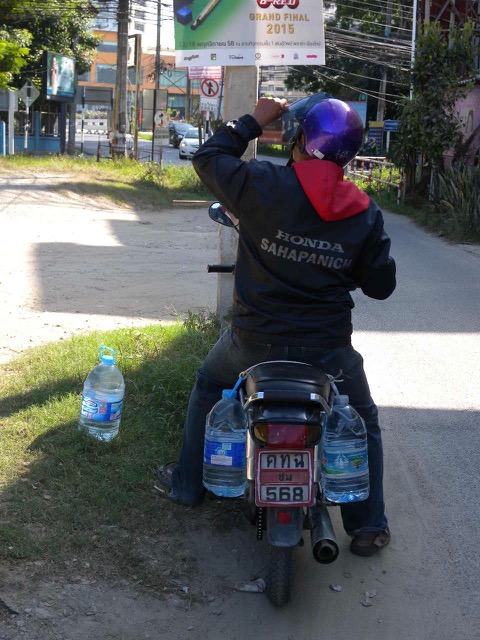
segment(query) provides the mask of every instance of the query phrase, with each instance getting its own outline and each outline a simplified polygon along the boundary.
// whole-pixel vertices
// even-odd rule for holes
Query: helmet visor
[[[294,137],[302,121],[305,114],[313,105],[332,96],[326,93],[322,92],[303,98],[296,102],[291,104],[282,116],[282,143],[287,144]]]

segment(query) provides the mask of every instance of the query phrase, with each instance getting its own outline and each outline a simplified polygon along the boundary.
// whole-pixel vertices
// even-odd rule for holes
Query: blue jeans
[[[388,524],[384,511],[383,488],[383,454],[380,428],[378,422],[378,410],[371,397],[361,355],[350,346],[328,349],[313,347],[275,345],[247,341],[239,337],[229,327],[214,346],[197,372],[196,382],[191,394],[183,434],[183,440],[178,464],[173,473],[172,499],[192,507],[203,502],[205,490],[202,485],[204,433],[206,416],[215,403],[221,398],[222,390],[233,387],[238,379],[239,373],[260,362],[270,360],[296,360],[319,366],[322,370],[335,376],[342,370],[342,382],[337,382],[338,392],[349,396],[351,404],[364,419],[367,427],[370,483],[370,495],[366,501],[341,505],[342,522],[346,532],[353,536],[359,532],[378,531],[384,530]]]

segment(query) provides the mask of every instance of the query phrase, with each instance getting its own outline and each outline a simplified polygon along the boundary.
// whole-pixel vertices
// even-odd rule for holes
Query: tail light
[[[253,431],[254,438],[272,448],[303,448],[314,445],[319,441],[321,434],[321,427],[303,424],[281,424],[261,423],[255,425]]]
[[[291,511],[279,509],[277,513],[277,522],[281,524],[291,524],[292,520],[292,515]]]

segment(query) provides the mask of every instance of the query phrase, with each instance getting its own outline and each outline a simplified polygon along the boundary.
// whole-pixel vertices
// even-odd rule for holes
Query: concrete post
[[[253,66],[225,67],[223,94],[224,108],[224,120],[228,121],[252,111],[257,100],[258,84],[258,69]],[[229,274],[217,274],[217,314],[223,327],[228,323],[230,310],[232,305],[233,283],[233,277]],[[219,230],[219,264],[234,264],[236,259],[238,236],[234,230],[220,225]],[[243,157],[246,161],[252,159],[256,156],[256,141],[252,141],[249,145]]]
[[[5,156],[6,154],[6,124],[1,119],[0,121],[0,155]]]
[[[127,119],[126,115],[127,101],[127,62],[128,40],[129,0],[119,0],[117,10],[117,21],[118,25],[117,38],[117,59],[116,80],[114,104],[114,140],[113,145],[114,151],[114,155],[126,155],[126,129]]]
[[[16,106],[15,91],[11,89],[8,89],[8,152],[10,155],[14,155],[15,148],[14,133],[14,113],[18,106]]]

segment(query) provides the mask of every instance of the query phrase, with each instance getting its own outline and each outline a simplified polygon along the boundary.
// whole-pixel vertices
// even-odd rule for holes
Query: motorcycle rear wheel
[[[269,600],[273,605],[279,607],[284,605],[289,601],[291,585],[293,574],[293,547],[276,547],[270,546],[270,554],[266,584],[266,593]]]

